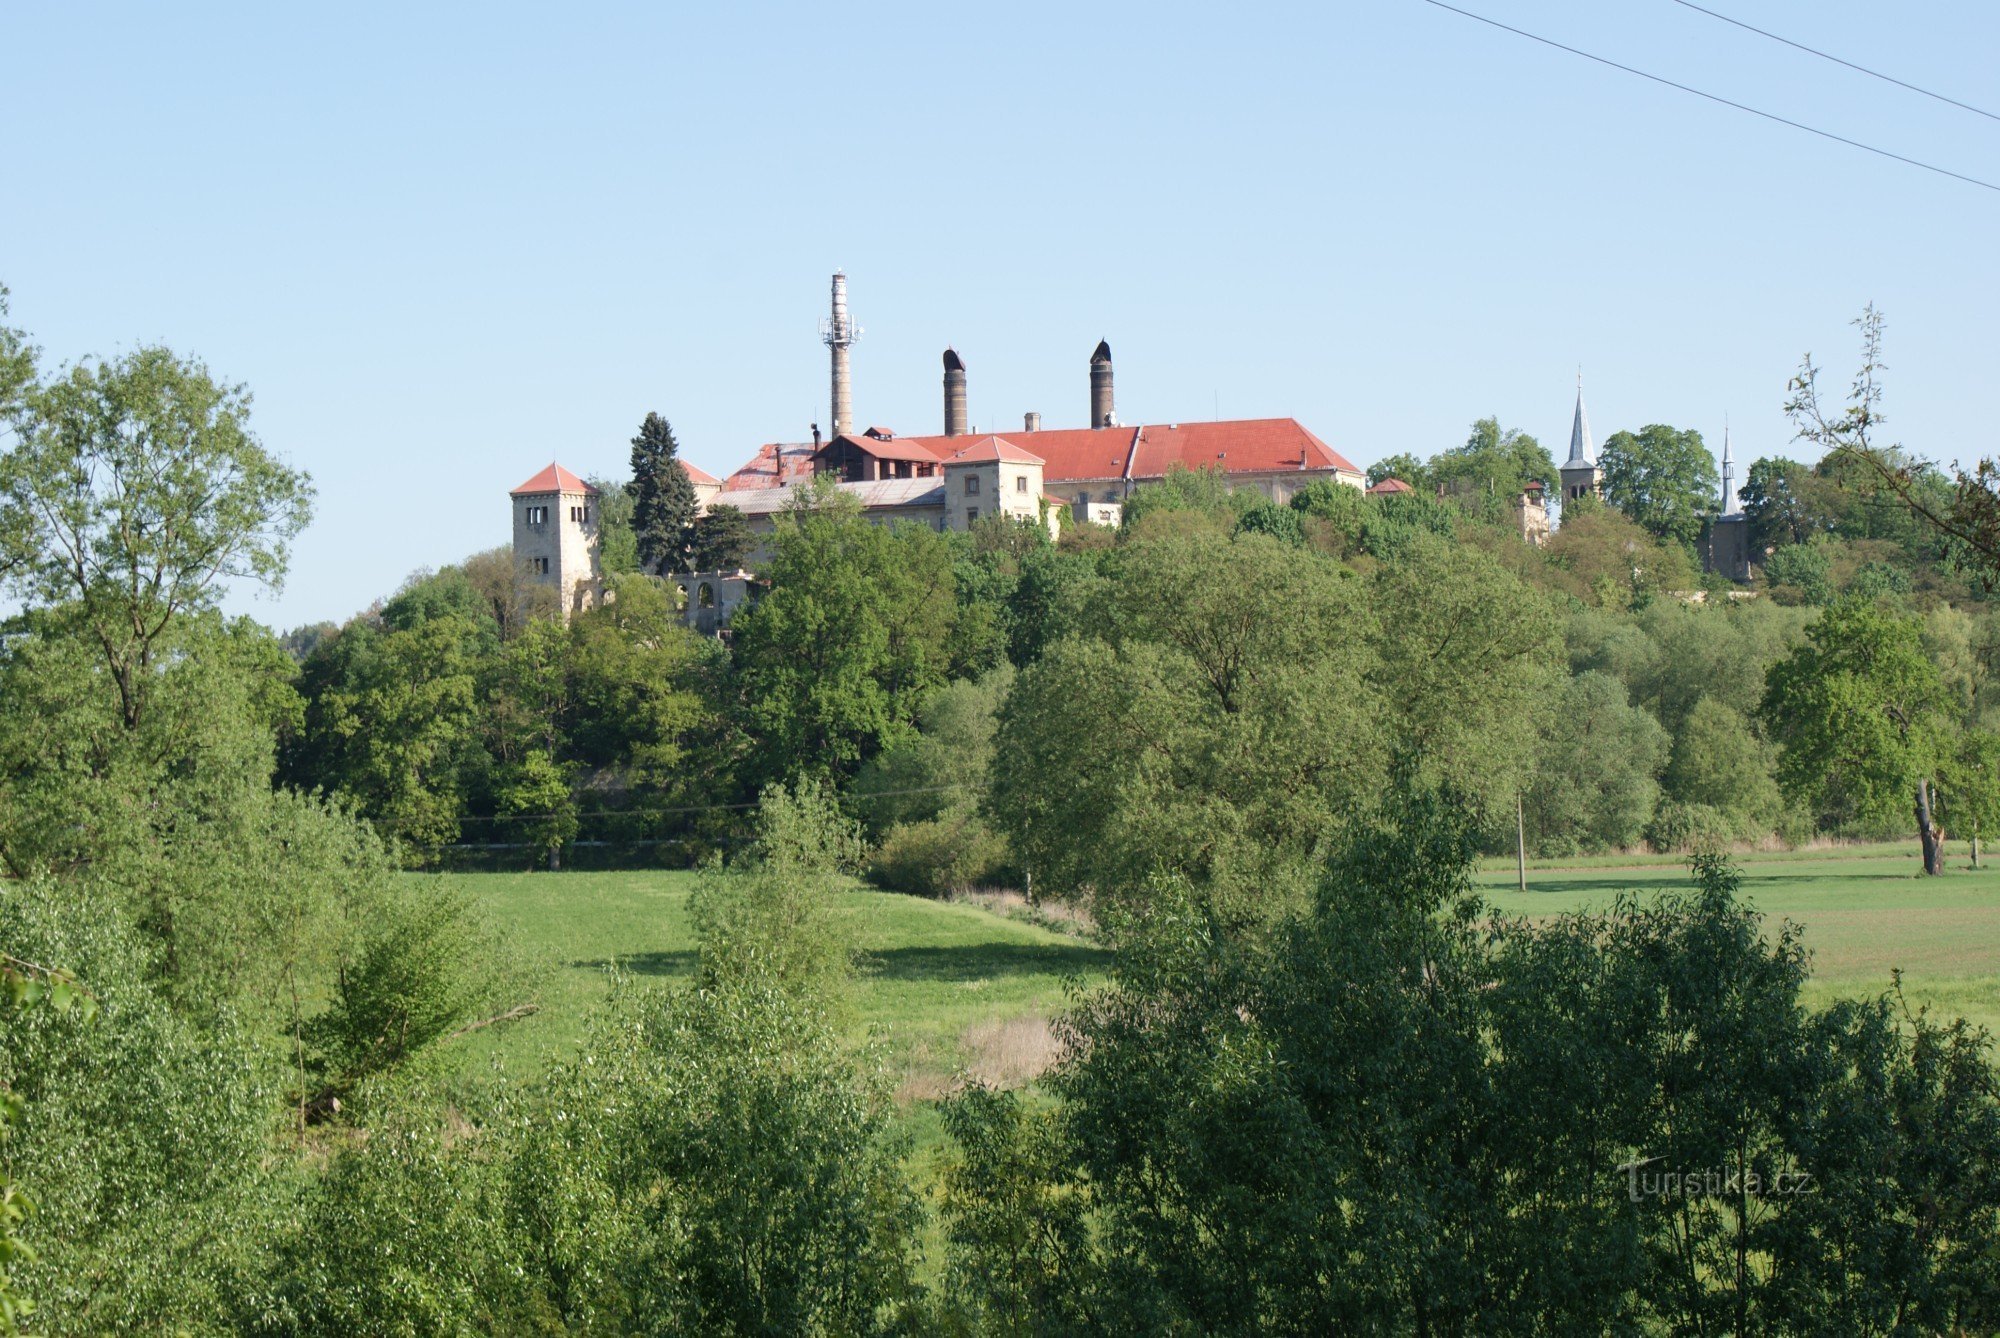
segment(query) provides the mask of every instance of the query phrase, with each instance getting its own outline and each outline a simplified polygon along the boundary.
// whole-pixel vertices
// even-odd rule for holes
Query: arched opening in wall
[[[697,595],[698,607],[705,609],[711,609],[715,607],[715,600],[713,588],[709,583],[703,582],[698,586]]]

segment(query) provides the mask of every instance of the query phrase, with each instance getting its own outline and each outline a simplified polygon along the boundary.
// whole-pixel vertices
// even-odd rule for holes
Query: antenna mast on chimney
[[[849,351],[862,335],[862,328],[853,322],[848,311],[844,271],[837,270],[832,276],[830,317],[820,323],[820,338],[831,350],[831,387],[832,391],[830,435],[836,437],[849,432],[852,421],[851,394],[852,389]]]

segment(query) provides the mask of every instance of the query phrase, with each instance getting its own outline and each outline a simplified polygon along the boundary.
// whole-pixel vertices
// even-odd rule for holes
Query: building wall
[[[518,578],[529,593],[540,591],[566,616],[596,603],[601,586],[597,499],[591,494],[579,492],[553,492],[513,496],[513,550]]]
[[[1035,521],[1041,514],[1043,466],[1005,460],[947,464],[943,471],[945,486],[944,525],[952,530],[965,531],[974,521],[998,514]]]

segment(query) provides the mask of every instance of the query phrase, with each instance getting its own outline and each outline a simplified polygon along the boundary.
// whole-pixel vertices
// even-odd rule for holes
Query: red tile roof
[[[1366,490],[1371,495],[1381,495],[1399,493],[1412,491],[1412,486],[1401,480],[1391,477],[1382,480]]]
[[[721,481],[699,467],[686,460],[681,460],[680,463],[684,471],[692,483],[698,486],[719,486]]]
[[[1046,465],[1046,460],[1008,440],[995,436],[989,436],[948,456],[945,463],[968,463],[1001,461],[1025,464]]]
[[[1190,468],[1220,466],[1229,474],[1331,469],[1358,475],[1361,471],[1292,418],[1279,418],[1106,428],[1051,429],[1015,434],[1013,444],[1042,457],[1045,483],[1126,478],[1141,481],[1163,477],[1174,463]],[[769,443],[724,483],[728,490],[777,486],[811,476],[813,449],[810,443]],[[962,437],[896,437],[893,446],[912,454],[888,456],[882,452],[887,443],[864,439],[856,444],[880,458],[941,460],[961,449]]]
[[[511,491],[510,495],[516,496],[537,494],[572,493],[597,494],[598,490],[558,464],[554,462],[528,480]]]
[[[936,462],[940,457],[935,451],[910,439],[901,439],[864,434],[860,436],[844,435],[834,440],[848,442],[856,449],[876,459],[898,461]]]

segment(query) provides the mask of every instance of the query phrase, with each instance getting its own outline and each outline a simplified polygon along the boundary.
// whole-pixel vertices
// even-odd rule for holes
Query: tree
[[[1670,739],[1652,715],[1629,704],[1624,686],[1606,674],[1591,672],[1572,679],[1549,716],[1537,774],[1526,795],[1526,818],[1540,850],[1549,855],[1626,848],[1638,844],[1651,820],[1661,791],[1656,778],[1668,760]]]
[[[632,525],[639,568],[653,574],[686,570],[690,536],[698,507],[695,490],[678,458],[678,445],[670,424],[657,414],[648,412],[631,444]]]
[[[753,767],[757,781],[794,778],[814,771],[844,777],[905,732],[928,692],[946,681],[955,608],[952,551],[944,536],[924,526],[874,526],[862,518],[854,501],[829,482],[803,486],[772,536],[768,593],[733,620],[737,675],[747,725],[757,741]]]
[[[1750,540],[1753,556],[1760,558],[1768,550],[1787,544],[1801,544],[1834,528],[1835,518],[1825,495],[1829,485],[1809,465],[1779,457],[1763,457],[1751,463],[1739,492],[1742,509],[1751,528]]]
[[[1496,418],[1488,417],[1474,423],[1465,444],[1439,454],[1430,463],[1428,474],[1430,482],[1443,486],[1447,494],[1478,510],[1494,512],[1507,507],[1534,481],[1551,487],[1557,477],[1555,462],[1535,438],[1517,429],[1502,429]]]
[[[1371,487],[1387,479],[1393,478],[1410,485],[1414,489],[1420,492],[1427,492],[1431,481],[1426,467],[1415,455],[1405,452],[1384,457],[1369,466],[1365,477]]]
[[[1904,802],[1913,804],[1926,874],[1941,874],[1940,834],[1932,814],[1932,786],[1949,747],[1945,694],[1939,673],[1922,652],[1920,624],[1852,599],[1838,602],[1806,629],[1806,642],[1769,670],[1759,716],[1768,734],[1781,746],[1777,780],[1788,796],[1813,806],[1824,825],[1885,818]]]
[[[243,387],[217,384],[202,364],[158,347],[144,347],[112,361],[77,366],[51,383],[30,388],[17,415],[18,444],[0,459],[0,571],[17,594],[30,603],[67,603],[113,677],[125,727],[138,725],[161,649],[180,617],[214,608],[226,581],[248,578],[275,587],[282,582],[290,542],[309,520],[311,481],[267,452],[248,428],[250,397]]]
[[[1716,467],[1698,431],[1654,424],[1635,433],[1619,431],[1605,441],[1601,455],[1606,501],[1658,538],[1691,548],[1700,536],[1702,516],[1713,510],[1720,486]]]
[[[633,522],[635,507],[633,491],[615,480],[592,476],[585,481],[598,490],[597,511],[600,568],[608,576],[640,571],[637,543]]]
[[[1284,904],[1302,858],[1355,799],[1378,783],[1383,763],[1368,609],[1360,582],[1331,559],[1258,535],[1196,534],[1126,543],[1109,556],[1106,577],[1081,634],[1057,641],[1021,671],[1002,709],[988,808],[1035,884],[1059,896],[1094,889],[1108,906],[1144,901],[1156,876],[1185,878],[1233,912],[1269,916]]]
[[[758,538],[750,527],[747,516],[738,508],[726,504],[712,507],[694,522],[690,570],[705,572],[738,570],[745,566],[758,544]]]
[[[1687,714],[1673,742],[1671,760],[1663,777],[1666,794],[1675,802],[1708,806],[1724,817],[1735,836],[1746,837],[1771,831],[1781,809],[1781,798],[1774,777],[1770,752],[1743,714],[1713,697],[1702,697]]]

